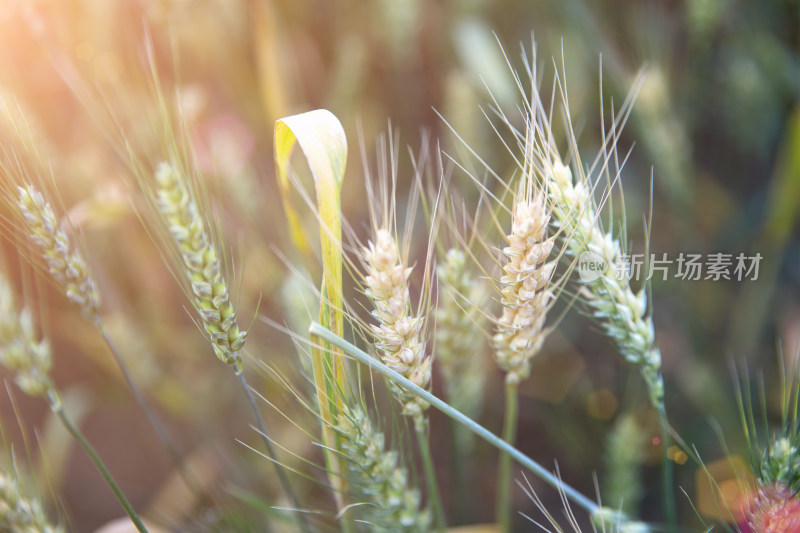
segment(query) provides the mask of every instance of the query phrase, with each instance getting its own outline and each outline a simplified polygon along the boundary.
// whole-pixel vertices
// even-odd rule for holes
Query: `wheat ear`
[[[160,419],[150,405],[143,390],[134,380],[129,368],[107,328],[99,312],[100,298],[96,283],[90,273],[87,262],[80,247],[72,245],[68,236],[69,227],[62,223],[58,223],[53,209],[42,193],[29,183],[22,187],[17,186],[18,194],[17,204],[24,230],[38,250],[40,256],[45,262],[55,284],[81,311],[83,316],[92,322],[102,335],[126,382],[160,440],[168,451],[172,459],[183,473],[183,468],[179,453]],[[187,478],[187,484],[192,485]]]
[[[635,513],[638,507],[644,492],[642,485],[642,467],[645,457],[645,444],[648,440],[647,435],[632,414],[623,414],[616,422],[611,432],[607,435],[605,443],[605,469],[606,473],[603,479],[603,497],[605,502],[609,507],[618,509],[627,514]]]
[[[545,337],[544,324],[548,307],[554,295],[548,286],[556,263],[545,263],[553,247],[553,239],[545,237],[549,220],[543,195],[539,194],[531,200],[521,199],[515,203],[512,214],[512,231],[507,237],[508,246],[502,250],[507,259],[500,281],[503,311],[497,322],[497,331],[492,339],[498,365],[506,372],[506,384],[515,386],[530,375],[530,360],[540,351]]]
[[[503,306],[502,314],[496,321],[496,332],[492,339],[497,364],[506,372],[506,399],[503,432],[503,439],[512,444],[516,439],[518,402],[517,391],[519,383],[529,376],[531,360],[540,350],[547,333],[544,327],[548,309],[554,296],[549,286],[556,262],[547,262],[555,240],[547,237],[547,230],[550,219],[543,191],[534,191],[534,184],[532,161],[526,156],[526,167],[514,199],[512,211],[511,232],[506,236],[507,245],[503,250],[506,260],[500,280],[501,302]],[[511,530],[511,457],[507,454],[501,454],[498,470],[498,482],[496,511],[500,530],[507,533]]]
[[[53,526],[46,516],[42,505],[38,498],[29,497],[24,494],[14,471],[7,473],[0,472],[0,530],[18,533],[60,533],[64,530],[59,526]]]
[[[434,345],[448,403],[472,419],[477,419],[481,413],[485,398],[486,368],[483,351],[484,345],[483,324],[485,316],[482,310],[487,302],[484,287],[467,267],[467,256],[461,248],[450,248],[436,270],[439,287],[439,293],[435,315]],[[458,423],[452,425],[452,447],[451,462],[454,474],[453,484],[455,488],[453,496],[457,514],[463,517],[471,514],[471,507],[468,472],[460,466],[473,455],[475,448],[475,435]]]
[[[49,343],[44,340],[37,342],[32,317],[27,309],[17,310],[10,287],[5,279],[0,276],[0,363],[15,373],[15,381],[24,392],[32,396],[46,398],[53,412],[72,436],[77,440],[94,464],[137,529],[142,533],[147,533],[147,529],[107,469],[99,456],[85,437],[72,423],[63,410],[59,395],[49,376],[51,361]]]
[[[388,229],[380,228],[375,233],[372,239],[362,251],[367,273],[365,277],[366,294],[374,304],[373,316],[378,320],[378,325],[372,325],[372,330],[381,359],[387,366],[421,388],[427,390],[431,380],[431,357],[425,355],[425,345],[422,334],[424,323],[423,316],[412,316],[409,291],[407,280],[413,269],[406,267],[400,256],[397,244]],[[433,507],[436,529],[445,529],[446,520],[426,431],[427,420],[424,414],[429,404],[390,381],[390,387],[394,396],[402,404],[402,413],[413,420],[417,440],[430,497]]]
[[[100,299],[96,284],[90,273],[85,259],[80,251],[71,244],[64,227],[59,223],[50,204],[46,201],[41,192],[28,183],[23,187],[18,187],[18,206],[22,215],[26,232],[38,249],[58,287],[63,290],[68,299],[78,306],[86,318],[97,321]]]
[[[222,264],[206,227],[204,219],[187,183],[176,167],[167,163],[161,163],[155,172],[155,204],[177,246],[184,268],[184,274],[191,288],[192,302],[201,319],[203,327],[207,334],[217,357],[225,363],[232,366],[247,397],[250,408],[268,455],[274,464],[279,483],[293,507],[299,508],[298,501],[282,466],[276,459],[276,454],[252,390],[245,379],[240,351],[244,344],[247,332],[239,329],[225,280],[222,275]],[[295,516],[302,530],[307,532],[307,525],[302,513]]]
[[[373,315],[379,324],[371,326],[382,361],[390,368],[425,390],[429,387],[431,376],[431,359],[425,355],[425,346],[422,339],[423,317],[412,317],[407,280],[411,272],[401,261],[397,244],[388,229],[379,229],[363,251],[366,273],[365,279],[366,293],[374,305]],[[423,413],[428,407],[427,403],[391,383],[392,391],[402,406],[403,413],[413,418],[418,425],[424,420]]]
[[[567,249],[575,258],[585,250],[602,259],[606,267],[605,272],[596,279],[586,282],[581,293],[607,336],[614,341],[623,357],[629,362],[639,367],[649,390],[651,402],[659,411],[664,409],[664,387],[661,372],[661,353],[656,344],[653,324],[647,308],[647,297],[644,287],[635,294],[627,280],[627,273],[622,270],[622,248],[619,241],[599,226],[592,195],[592,188],[581,180],[573,182],[572,171],[559,160],[555,160],[545,169],[553,213],[558,223],[568,236]]]
[[[436,312],[436,327],[434,332],[437,360],[441,369],[448,402],[455,408],[473,419],[477,416],[483,403],[483,395],[485,375],[481,358],[481,330],[476,325],[476,321],[482,319],[482,314],[470,311],[471,306],[481,309],[483,296],[476,279],[472,277],[466,267],[467,263],[466,255],[462,249],[452,248],[446,252],[443,262],[436,269],[440,290]]]
[[[238,375],[242,372],[242,364],[239,352],[244,344],[246,332],[239,329],[226,284],[222,276],[221,262],[207,232],[204,220],[190,190],[181,174],[171,164],[161,163],[155,174],[157,189],[157,206],[166,223],[168,229],[178,247],[192,292],[194,306],[201,318],[203,326],[210,339],[215,353],[220,360],[234,367]]]
[[[51,401],[59,403],[49,375],[52,365],[50,345],[46,340],[37,340],[33,319],[29,309],[17,309],[11,288],[4,278],[0,277],[0,362],[15,374],[14,381],[26,394],[36,397],[51,397]]]
[[[774,434],[763,447],[753,440],[757,433],[751,410],[747,414],[740,388],[739,397],[739,406],[757,477],[754,490],[755,500],[747,510],[746,519],[753,531],[761,533],[775,533],[800,529],[800,442],[800,420],[797,415],[800,402],[800,384],[796,364],[787,365],[785,361],[781,361],[782,382],[781,387],[781,429]]]
[[[375,527],[385,530],[408,532],[430,532],[431,517],[429,512],[421,508],[421,497],[418,490],[410,486],[406,469],[400,463],[400,456],[396,451],[386,449],[384,434],[375,428],[367,413],[359,404],[354,407],[344,407],[338,424],[335,429],[342,441],[342,452],[346,459],[349,474],[350,490],[358,497],[366,500],[364,508],[365,520]]]

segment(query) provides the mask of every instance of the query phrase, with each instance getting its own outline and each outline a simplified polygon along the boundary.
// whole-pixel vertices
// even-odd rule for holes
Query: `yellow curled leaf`
[[[329,317],[321,316],[331,330],[341,334],[342,316],[338,311],[342,308],[341,292],[342,272],[341,214],[340,197],[347,155],[346,136],[339,120],[329,111],[320,109],[278,120],[275,127],[275,155],[279,186],[292,236],[299,250],[307,250],[309,242],[302,227],[300,219],[289,200],[290,188],[289,169],[292,150],[295,144],[299,145],[307,161],[315,183],[320,230],[320,238],[323,269],[323,295],[327,301],[323,301],[323,310],[329,306]]]
[[[303,254],[309,251],[309,241],[301,224],[301,220],[290,200],[291,184],[289,177],[290,158],[295,144],[299,144],[305,156],[315,182],[320,217],[323,224],[329,227],[339,218],[339,196],[343,179],[347,153],[347,146],[345,134],[340,122],[330,111],[320,109],[276,120],[274,146],[279,188],[292,241]]]
[[[289,174],[291,156],[294,145],[299,144],[311,171],[315,186],[319,221],[322,268],[320,323],[341,336],[343,332],[341,207],[340,196],[347,155],[346,136],[339,120],[328,110],[316,110],[278,120],[275,126],[274,150],[280,191],[291,236],[297,248],[307,256],[310,248],[309,241],[301,224],[301,220],[290,201],[291,186]],[[345,383],[343,356],[340,349],[322,341],[312,352],[313,372],[320,413],[323,423],[323,437],[328,448],[337,449],[339,444],[331,428],[335,426],[337,414],[340,410]],[[326,460],[332,474],[331,480],[339,495],[343,493],[345,482],[338,472],[343,472],[342,465],[336,466],[339,460],[333,453],[326,453]]]

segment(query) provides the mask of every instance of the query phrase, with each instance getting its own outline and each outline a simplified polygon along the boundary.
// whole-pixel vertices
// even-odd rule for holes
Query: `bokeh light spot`
[[[616,412],[619,406],[619,402],[613,392],[605,388],[594,391],[590,393],[587,399],[587,412],[593,417],[602,420],[610,420]]]
[[[695,474],[695,496],[693,500],[698,511],[704,516],[728,522],[740,522],[748,506],[750,492],[747,488],[752,486],[753,478],[751,471],[747,462],[739,456],[733,455],[718,460],[698,469]]]
[[[688,455],[676,445],[671,445],[668,449],[667,453],[669,458],[677,464],[682,465],[686,463],[688,459]]]

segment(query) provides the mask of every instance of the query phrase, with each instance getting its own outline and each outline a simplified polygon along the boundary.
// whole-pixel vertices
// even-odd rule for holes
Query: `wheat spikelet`
[[[53,527],[45,515],[42,505],[38,499],[26,497],[22,492],[18,480],[10,475],[0,473],[0,530],[18,533],[55,533],[63,531],[60,527]]]
[[[18,195],[17,205],[20,211],[25,230],[45,262],[58,287],[64,292],[68,299],[78,306],[85,317],[96,321],[100,303],[100,299],[96,284],[90,273],[86,260],[78,248],[72,246],[64,226],[59,223],[50,204],[46,200],[41,192],[29,184],[22,187],[17,187]]]
[[[376,430],[366,411],[359,405],[352,408],[346,406],[335,429],[342,439],[342,452],[346,457],[350,478],[350,489],[357,497],[366,499],[365,517],[369,523],[383,530],[410,532],[426,532],[430,530],[430,515],[428,511],[421,509],[421,497],[419,491],[409,486],[407,470],[400,464],[398,452],[386,449],[384,434]]]
[[[15,383],[28,395],[41,397],[50,395],[55,399],[55,395],[49,376],[52,364],[51,352],[49,344],[46,340],[37,341],[32,315],[27,309],[19,311],[15,304],[11,288],[5,280],[0,277],[0,362],[15,374]]]
[[[443,375],[448,401],[454,407],[471,418],[475,418],[479,412],[483,402],[483,387],[485,380],[480,348],[481,340],[480,329],[475,327],[475,321],[483,316],[478,313],[470,313],[461,302],[467,302],[479,310],[483,300],[480,288],[475,280],[466,269],[466,254],[460,249],[452,248],[447,251],[444,262],[437,267],[437,275],[443,289],[439,297],[436,313],[436,328],[434,333],[437,358]]]
[[[581,293],[608,337],[614,340],[620,352],[627,361],[639,367],[649,390],[652,404],[662,409],[664,389],[661,373],[661,354],[656,344],[652,319],[647,312],[647,300],[644,287],[637,293],[633,292],[622,268],[622,249],[619,241],[600,227],[592,196],[592,189],[582,180],[573,183],[572,171],[558,159],[546,165],[547,184],[554,216],[568,237],[567,250],[575,257],[585,250],[602,259],[607,269],[596,279],[587,281]]]
[[[497,321],[497,331],[492,339],[498,365],[507,372],[506,383],[515,386],[530,375],[530,359],[540,350],[545,337],[544,326],[548,305],[554,296],[548,287],[556,263],[545,263],[553,247],[553,240],[545,238],[549,218],[543,196],[541,194],[530,200],[520,199],[515,202],[512,214],[512,232],[507,236],[508,246],[502,251],[508,260],[503,267],[503,275],[500,280],[503,309],[503,313]]]
[[[407,283],[412,268],[406,268],[401,260],[396,242],[389,231],[385,229],[379,229],[375,233],[374,237],[362,251],[366,270],[365,282],[367,295],[373,303],[374,307],[373,315],[379,323],[371,326],[383,362],[389,367],[422,388],[428,388],[431,377],[431,359],[425,356],[425,346],[422,338],[423,318],[411,316],[409,291]],[[420,420],[428,404],[391,383],[393,392],[402,405],[404,414]]]
[[[217,357],[224,362],[235,367],[237,373],[241,372],[241,359],[239,353],[245,341],[246,332],[239,329],[226,285],[221,272],[221,262],[207,232],[203,218],[189,188],[175,167],[163,162],[156,171],[156,204],[178,248],[192,293],[194,306],[199,314]]]
[[[774,440],[768,447],[759,465],[759,482],[765,486],[781,485],[786,486],[796,493],[800,488],[800,434],[789,437],[783,436]]]

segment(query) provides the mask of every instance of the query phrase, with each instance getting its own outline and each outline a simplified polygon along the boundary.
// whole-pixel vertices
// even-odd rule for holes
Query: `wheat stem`
[[[501,453],[498,470],[498,482],[496,504],[496,514],[501,533],[507,533],[511,531],[512,517],[511,484],[511,475],[512,465],[511,456],[507,453]],[[516,440],[517,426],[518,400],[517,393],[518,385],[507,382],[506,389],[506,400],[502,438],[506,442],[512,445]]]
[[[665,408],[663,404],[658,409],[658,413],[662,436],[662,443],[664,451],[664,455],[662,459],[662,484],[664,495],[665,512],[669,526],[672,532],[676,531],[677,521],[677,512],[674,491],[674,472],[673,463],[668,451],[672,443],[670,432],[670,428]]]
[[[104,341],[116,362],[125,381],[134,396],[135,400],[142,410],[161,443],[166,449],[182,478],[190,489],[197,494],[198,490],[196,481],[188,470],[174,442],[160,419],[156,414],[141,388],[134,380],[131,373],[116,344],[107,329],[104,322],[97,316],[95,320],[95,325],[101,333]]]
[[[442,499],[437,480],[436,473],[426,429],[427,423],[427,419],[415,418],[414,425],[424,473],[428,490],[429,497],[434,515],[434,519],[437,530],[444,531],[446,527],[446,521]]]
[[[259,433],[262,437],[268,456],[273,464],[281,486],[293,509],[300,511],[299,501],[289,481],[285,471],[277,460],[277,455],[269,438],[265,423],[252,390],[247,382],[243,372],[238,375],[239,381],[243,389],[248,400],[249,405]],[[302,513],[297,513],[296,518],[298,524],[304,532],[309,532],[308,525]]]
[[[69,433],[75,438],[92,461],[106,483],[110,488],[118,501],[137,529],[141,533],[147,533],[147,529],[140,518],[115,481],[97,453],[85,437],[76,426],[75,427],[62,409],[60,402],[55,401],[51,401],[51,407]]]

